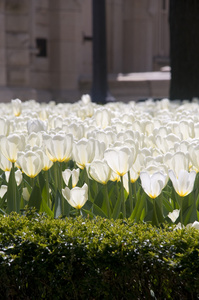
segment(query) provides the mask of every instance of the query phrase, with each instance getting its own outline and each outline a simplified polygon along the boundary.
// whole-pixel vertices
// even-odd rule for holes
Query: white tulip
[[[117,174],[120,176],[122,176],[127,173],[132,166],[134,161],[135,161],[135,155],[134,150],[128,147],[116,147],[114,148],[110,148],[105,151],[104,156],[105,159],[110,168]]]
[[[25,147],[25,137],[22,135],[14,134],[12,134],[7,137],[1,137],[0,142],[1,151],[2,153],[9,161],[13,163],[16,162],[18,152],[23,150]]]
[[[96,181],[102,184],[106,184],[110,179],[112,172],[111,168],[108,165],[106,161],[102,160],[96,160],[89,164],[88,169],[88,173],[91,178]]]
[[[43,140],[45,144],[46,148],[46,153],[49,158],[52,162],[56,162],[57,161],[61,162],[70,160],[72,152],[73,140],[73,136],[70,134],[60,134],[62,133],[52,136],[44,134],[43,136]]]
[[[168,216],[174,224],[175,220],[176,221],[179,216],[180,210],[178,209],[176,209],[174,210],[168,214]]]
[[[96,120],[96,125],[103,129],[104,128],[105,128],[111,124],[111,111],[108,109],[104,108],[100,108],[96,110],[94,114],[95,122]]]
[[[178,176],[180,171],[182,170],[182,169],[187,171],[189,170],[190,162],[190,156],[187,152],[186,154],[182,152],[177,152],[173,154],[169,153],[165,154],[165,155],[163,159],[164,163],[168,168],[173,170],[176,176]]]
[[[15,171],[15,177],[17,185],[18,187],[21,183],[23,178],[21,170],[17,169],[19,170]],[[6,180],[8,183],[10,175],[10,171],[6,171],[5,174]]]
[[[154,198],[158,197],[161,193],[163,188],[165,187],[167,178],[166,174],[164,174],[161,172],[156,172],[152,174],[147,173],[149,172],[141,171],[140,174],[140,178],[142,187],[145,192],[149,197],[154,199]]]
[[[10,131],[11,123],[8,119],[1,117],[0,118],[0,135],[8,136],[8,135]]]
[[[44,121],[37,119],[32,119],[27,121],[27,126],[28,134],[33,133],[31,132],[35,132],[37,133],[42,131],[46,131],[47,129],[46,121],[45,123]]]
[[[80,169],[76,169],[70,170],[71,169],[67,169],[63,171],[62,174],[63,179],[66,185],[68,186],[69,181],[71,176],[72,176],[72,187],[74,188],[77,184],[79,180]]]
[[[73,147],[73,158],[78,166],[79,168],[84,169],[86,165],[87,164],[92,162],[94,158],[95,154],[95,144],[96,146],[95,140],[91,138],[91,139],[82,138],[82,139],[77,142],[74,142]]]
[[[0,198],[4,198],[3,197],[7,191],[8,187],[7,185],[1,185],[0,190]]]
[[[196,172],[194,171],[189,172],[183,169],[179,171],[177,177],[173,170],[169,170],[169,176],[172,182],[174,188],[176,192],[179,196],[183,197],[187,195],[192,192],[194,185],[196,174]]]
[[[1,153],[0,154],[0,169],[4,171],[10,171],[12,167],[12,163]]]
[[[11,101],[12,107],[14,115],[17,117],[21,114],[22,108],[22,104],[20,99],[14,99],[12,100]]]
[[[34,152],[33,151],[21,152],[18,153],[17,163],[20,167],[22,170],[28,177],[33,178],[39,174],[43,167],[43,152],[40,150]]]
[[[88,187],[86,183],[81,187],[75,187],[72,189],[71,190],[67,187],[64,188],[66,189],[62,189],[62,193],[64,197],[68,202],[71,206],[77,209],[81,209],[84,205],[88,199]]]

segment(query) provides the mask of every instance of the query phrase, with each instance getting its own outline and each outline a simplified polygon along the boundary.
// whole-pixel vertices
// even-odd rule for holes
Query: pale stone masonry
[[[40,101],[47,101],[51,100],[72,102],[78,100],[82,93],[90,93],[92,74],[92,0],[0,0],[0,101],[5,102],[17,97],[22,100],[33,99]],[[169,64],[168,0],[106,0],[107,24],[107,55],[109,86],[111,92],[116,99],[125,101],[134,100],[144,97],[167,97],[169,85],[169,72],[164,76],[159,76],[156,81],[152,77],[145,80],[135,80],[135,76],[125,74],[159,71],[161,67]]]

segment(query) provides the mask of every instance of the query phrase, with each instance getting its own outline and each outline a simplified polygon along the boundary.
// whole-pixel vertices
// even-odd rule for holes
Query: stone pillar
[[[30,1],[22,0],[5,0],[6,21],[5,25],[6,35],[6,51],[7,73],[7,84],[12,86],[29,87],[30,58],[29,41],[29,9]]]
[[[119,73],[123,72],[123,18],[124,0],[109,0],[105,3],[107,3],[107,55],[108,69],[108,73]]]
[[[1,0],[3,1],[0,1],[0,42],[1,40],[0,47],[0,86],[5,86],[6,84],[6,68],[5,51],[6,50],[5,48],[6,44],[5,46],[5,0]]]
[[[50,26],[49,49],[50,61],[51,83],[51,87],[54,97],[59,101],[73,101],[78,100],[79,93],[78,90],[78,82],[81,65],[81,44],[82,40],[81,23],[81,5],[79,0],[49,0],[50,10]]]

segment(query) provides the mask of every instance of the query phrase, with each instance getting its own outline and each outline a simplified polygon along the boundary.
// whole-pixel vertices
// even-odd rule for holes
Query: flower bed
[[[181,103],[172,102],[167,99],[156,101],[150,100],[140,103],[130,102],[126,104],[122,103],[109,103],[103,106],[91,102],[89,95],[83,95],[80,101],[73,104],[69,103],[38,103],[33,100],[22,102],[18,99],[12,100],[9,104],[1,103],[0,108],[1,113],[0,124],[0,173],[0,210],[2,214],[9,214],[14,211],[21,214],[25,207],[34,207],[40,212],[44,212],[51,217],[68,216],[76,216],[80,214],[84,217],[94,218],[98,215],[107,219],[128,218],[137,222],[143,221],[157,225],[166,222],[186,225],[198,221],[199,199],[199,180],[198,176],[199,164],[199,105],[197,101],[190,103],[185,101]]]

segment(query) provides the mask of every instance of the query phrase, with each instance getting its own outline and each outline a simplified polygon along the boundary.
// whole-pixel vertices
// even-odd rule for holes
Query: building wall
[[[31,97],[41,101],[55,99],[59,101],[76,101],[81,95],[79,89],[79,81],[83,78],[92,78],[92,0],[0,0],[0,99],[10,100],[10,98],[20,97],[24,100]],[[107,51],[108,73],[112,74],[153,71],[168,63],[169,53],[168,16],[168,0],[106,0],[107,23]]]

